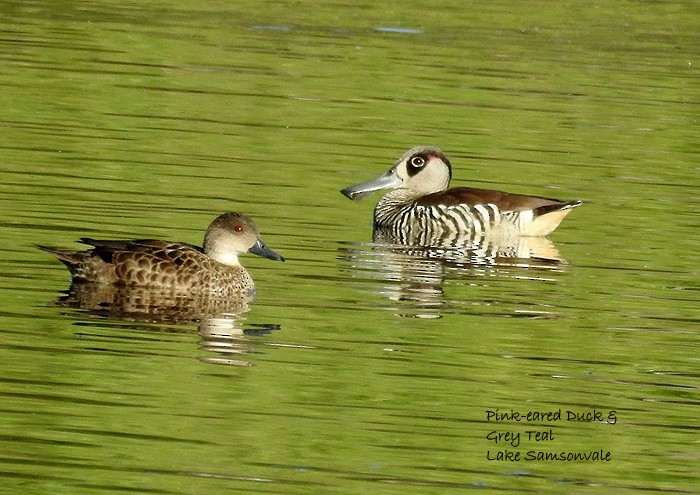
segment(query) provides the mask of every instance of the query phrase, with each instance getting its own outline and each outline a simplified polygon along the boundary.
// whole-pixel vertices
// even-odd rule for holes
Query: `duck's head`
[[[340,192],[351,199],[357,200],[361,199],[373,192],[378,190],[392,188],[402,188],[415,195],[421,196],[445,190],[448,186],[451,178],[451,165],[444,153],[438,148],[430,146],[418,146],[407,151],[400,159],[396,161],[392,168],[384,174],[374,179],[346,187]]]
[[[212,222],[206,231],[203,246],[205,254],[219,262],[228,265],[239,265],[238,255],[247,252],[275,260],[284,261],[284,257],[269,249],[260,238],[258,228],[250,217],[236,212],[229,212],[221,215]]]

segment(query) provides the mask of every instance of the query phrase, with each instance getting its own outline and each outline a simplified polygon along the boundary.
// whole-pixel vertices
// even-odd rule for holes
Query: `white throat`
[[[240,264],[237,253],[230,250],[218,248],[220,246],[216,246],[207,252],[208,256],[220,263],[231,266],[240,266]]]

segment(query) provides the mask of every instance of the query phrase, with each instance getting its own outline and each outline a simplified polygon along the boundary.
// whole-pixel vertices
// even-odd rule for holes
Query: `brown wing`
[[[451,206],[462,204],[472,205],[487,204],[494,204],[502,211],[518,211],[531,210],[546,206],[563,206],[566,202],[554,199],[536,196],[525,195],[508,193],[503,191],[464,187],[460,187],[426,195],[418,200],[417,204],[423,206],[434,206],[438,205]]]
[[[209,264],[211,260],[197,247],[184,243],[175,243],[151,240],[141,240],[137,241],[127,241],[127,245],[120,245],[117,241],[99,242],[96,250],[111,250],[112,262],[118,277],[124,284],[141,285],[176,285],[189,286],[194,283],[203,266]]]
[[[186,246],[197,250],[202,251],[199,247],[186,243],[182,243],[159,240],[149,239],[121,240],[102,240],[84,237],[79,242],[107,251],[113,252],[119,250],[131,250],[143,248],[152,249],[164,249],[168,247]]]
[[[54,255],[66,265],[77,280],[107,284],[117,284],[133,286],[150,286],[173,287],[187,289],[212,283],[210,279],[220,277],[227,283],[235,270],[227,269],[204,254],[201,248],[185,243],[175,243],[157,240],[97,240],[83,237],[82,242],[91,245],[93,249],[85,251],[77,251],[61,250],[40,246],[40,248]]]
[[[113,265],[120,282],[127,285],[138,286],[170,287],[179,290],[196,290],[237,291],[250,290],[253,286],[253,281],[243,268],[223,265],[210,258],[198,248],[185,243],[166,243],[162,246],[149,248],[141,245],[138,250],[116,251],[113,255]]]
[[[84,237],[79,241],[94,247],[92,251],[93,254],[101,257],[104,261],[111,262],[113,254],[118,251],[135,252],[155,252],[159,250],[176,249],[180,248],[193,249],[202,252],[204,251],[199,247],[185,243],[179,243],[160,240],[147,239],[125,240],[102,240]]]

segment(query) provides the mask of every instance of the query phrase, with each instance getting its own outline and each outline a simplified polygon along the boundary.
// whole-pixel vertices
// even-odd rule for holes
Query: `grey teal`
[[[254,287],[253,279],[239,261],[239,254],[250,252],[270,259],[284,261],[283,257],[268,248],[260,238],[258,228],[249,216],[235,212],[228,212],[217,217],[209,226],[205,234],[203,248],[188,243],[146,239],[128,240],[100,240],[81,237],[80,242],[90,245],[92,249],[79,251],[58,249],[45,246],[37,246],[41,249],[52,254],[67,266],[73,278],[73,283],[82,283],[158,289],[189,293],[209,293],[223,296],[252,291]]]

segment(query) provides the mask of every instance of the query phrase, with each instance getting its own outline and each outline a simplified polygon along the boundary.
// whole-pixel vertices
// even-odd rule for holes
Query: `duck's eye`
[[[413,166],[418,168],[423,167],[426,163],[426,159],[421,156],[415,156],[411,158],[410,163]]]
[[[234,231],[238,233],[242,233],[244,231],[244,227],[241,225],[236,224],[233,228]]]

